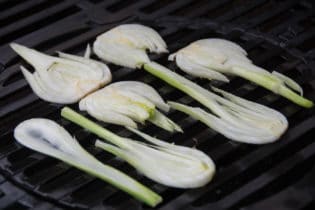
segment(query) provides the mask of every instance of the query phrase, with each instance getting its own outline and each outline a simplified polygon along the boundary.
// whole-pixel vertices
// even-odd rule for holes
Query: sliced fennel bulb
[[[238,97],[216,88],[213,88],[214,91],[221,93],[223,97],[209,91],[187,79],[154,62],[143,65],[145,69],[154,75],[160,78],[169,84],[186,93],[212,111],[214,115],[206,112],[200,109],[194,109],[185,105],[179,106],[179,104],[174,105],[174,103],[170,104],[172,108],[182,111],[191,116],[201,121],[213,129],[233,140],[240,142],[256,144],[270,143],[277,140],[286,130],[288,126],[288,123],[285,117],[279,112],[264,106]],[[221,123],[215,125],[214,121]],[[230,129],[222,129],[225,127]]]
[[[156,109],[156,107],[167,112],[169,110],[169,106],[164,101],[157,91],[145,83],[133,81],[123,81],[111,84],[87,96],[81,100],[79,104],[80,110],[85,111],[97,119],[105,122],[110,123],[137,128],[136,122],[144,124],[146,120],[147,120],[160,127],[171,132],[177,131],[182,133],[182,129],[176,124]]]
[[[124,191],[139,200],[153,207],[163,200],[160,196],[143,185],[125,174],[110,166],[103,164],[83,149],[75,139],[62,127],[53,121],[51,120],[40,118],[35,118],[33,119],[27,120],[19,124],[14,131],[14,137],[19,143],[33,150],[61,160],[77,168],[101,179]]]
[[[221,100],[222,103],[233,110],[233,114],[236,119],[241,115],[240,122],[239,124],[231,124],[224,119],[207,112],[200,108],[196,107],[192,107],[174,102],[168,102],[172,108],[183,112],[202,122],[214,130],[215,130],[222,134],[228,138],[233,140],[242,142],[254,144],[261,144],[270,143],[276,141],[288,127],[288,123],[285,117],[280,113],[267,107],[257,104],[251,102],[232,95],[224,91],[217,89],[219,91],[227,98],[235,102],[234,104],[230,103],[226,100]],[[241,122],[246,120],[246,126],[245,128]],[[260,120],[264,118],[264,121]]]
[[[110,144],[97,140],[95,145],[125,160],[139,171],[149,178],[157,182],[168,186],[180,188],[193,188],[202,186],[210,182],[215,172],[215,166],[212,160],[204,153],[194,148],[190,148],[171,144],[149,136],[133,128],[128,129],[145,139],[147,143],[142,142],[131,139],[118,136],[86,118],[67,107],[62,109],[61,115],[65,118],[73,122],[90,131],[100,137],[107,140]]]
[[[240,76],[276,93],[288,99],[301,106],[308,108],[313,107],[313,102],[302,97],[303,91],[301,87],[296,82],[284,75],[274,71],[271,73],[266,70],[255,65],[247,57],[246,51],[238,45],[230,41],[216,38],[212,38],[210,39],[204,39],[196,41],[181,49],[175,53],[169,56],[169,60],[175,60],[180,69],[181,69],[189,74],[200,77],[219,80],[227,82],[228,81],[224,74]],[[296,92],[301,94],[299,96]]]
[[[103,86],[111,81],[111,73],[107,65],[97,61],[88,58],[89,54],[88,49],[85,57],[71,55],[59,52],[59,57],[55,57],[43,54],[37,51],[15,43],[10,44],[11,48],[33,66],[36,72],[32,73],[21,65],[21,71],[34,92],[35,92],[37,96],[46,101],[63,104],[67,104],[74,103],[78,101],[87,94]]]
[[[146,49],[147,51],[160,53],[167,52],[166,44],[159,34],[151,28],[142,25],[136,24],[125,24],[116,27],[98,36],[96,40],[93,45],[93,49],[96,55],[106,61],[119,65],[131,68],[141,68],[142,64],[150,62],[149,58],[146,53]]]

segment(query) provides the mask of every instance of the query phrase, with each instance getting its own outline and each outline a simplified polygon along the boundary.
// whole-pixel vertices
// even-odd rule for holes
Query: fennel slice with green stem
[[[253,107],[247,105],[251,105],[245,101],[244,106],[236,107],[235,106],[235,110],[246,112],[248,114],[247,121],[255,125],[250,128],[251,132],[246,131],[242,128],[240,128],[236,125],[231,126],[231,124],[227,122],[223,119],[219,117],[207,112],[200,108],[196,107],[192,107],[174,102],[169,101],[169,103],[173,109],[183,112],[202,122],[209,127],[217,131],[228,138],[237,141],[242,138],[242,142],[253,144],[261,144],[270,143],[275,141],[279,139],[283,132],[287,127],[288,124],[286,118],[279,113],[273,110],[263,106],[259,107]],[[264,117],[265,119],[264,125],[259,125],[256,120],[256,116],[260,117],[260,118]],[[269,125],[270,129],[267,130],[265,129],[266,125]],[[265,111],[269,111],[267,116]],[[245,100],[239,98],[236,100]],[[246,108],[243,111],[242,108]],[[277,119],[280,118],[280,120]]]
[[[105,64],[88,58],[89,54],[88,52],[89,46],[87,49],[86,57],[82,57],[63,53],[59,53],[59,57],[50,56],[37,51],[15,43],[11,43],[10,45],[12,49],[34,67],[35,71],[34,74],[21,65],[21,69],[22,73],[36,95],[43,100],[55,103],[66,104],[74,103],[78,101],[87,94],[103,86],[111,81],[111,73],[109,69]]]
[[[127,128],[130,130],[145,139],[147,143],[142,142],[127,138],[121,137],[113,133],[72,110],[71,108],[66,107],[62,109],[61,115],[65,118],[95,134],[101,138],[107,140],[110,144],[97,140],[95,145],[123,159],[139,171],[149,178],[157,182],[168,186],[180,188],[193,188],[200,187],[211,181],[215,172],[215,166],[212,160],[205,154],[197,149],[171,144],[152,137],[137,130],[132,128]]]
[[[135,81],[122,81],[120,82],[113,83],[87,96],[80,101],[79,106],[80,110],[89,112],[88,113],[92,116],[101,121],[129,127],[137,128],[137,122],[143,124],[148,120],[159,127],[171,132],[182,132],[182,129],[178,125],[156,109],[158,108],[165,111],[169,111],[169,105],[167,105],[157,91],[150,86],[144,83]]]
[[[151,63],[144,64],[144,68],[152,74],[160,78],[166,82],[189,95],[212,111],[214,115],[206,112],[200,109],[193,109],[187,106],[178,104],[170,103],[171,107],[187,114],[201,121],[213,129],[233,140],[246,143],[258,144],[269,143],[277,140],[286,130],[288,126],[288,120],[279,112],[267,107],[241,98],[221,90],[217,88],[213,88],[214,91],[221,93],[223,97],[213,93],[185,78],[154,62],[149,62]],[[216,125],[212,122],[214,120],[218,122],[223,126]],[[225,126],[230,128],[229,130],[221,129]],[[234,129],[234,135],[229,131]]]
[[[179,68],[189,74],[204,78],[220,80],[226,82],[228,81],[224,78],[224,74],[231,75],[236,75],[253,82],[273,92],[282,96],[303,107],[310,108],[313,106],[313,102],[303,97],[303,91],[301,86],[288,77],[278,72],[274,71],[271,73],[264,69],[253,64],[251,60],[247,58],[247,54],[245,50],[235,43],[227,40],[215,38],[208,39],[204,39],[193,42],[187,46],[170,55],[169,60],[175,61]]]
[[[55,122],[51,120],[40,118],[35,118],[33,119],[27,120],[19,124],[14,131],[14,137],[18,142],[28,148],[47,155],[56,158],[105,181],[148,205],[153,207],[162,202],[162,198],[157,194],[148,188],[132,178],[118,170],[102,163],[82,148],[78,142],[62,127]]]

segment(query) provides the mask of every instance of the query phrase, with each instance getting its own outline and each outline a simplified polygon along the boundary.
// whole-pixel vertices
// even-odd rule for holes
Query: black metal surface
[[[230,84],[219,85],[235,94],[275,108],[286,115],[290,123],[290,127],[284,136],[276,143],[263,146],[257,146],[234,143],[184,115],[176,112],[169,115],[185,129],[185,135],[177,134],[171,135],[150,125],[146,127],[144,131],[176,143],[190,146],[195,145],[214,159],[218,169],[215,179],[203,188],[191,190],[182,190],[164,187],[143,177],[126,164],[101,151],[95,149],[92,145],[94,136],[61,119],[59,115],[60,106],[44,102],[34,95],[19,71],[19,65],[25,64],[7,45],[13,41],[26,45],[51,54],[58,50],[78,54],[82,54],[87,43],[92,43],[97,35],[121,23],[134,22],[146,24],[158,30],[168,44],[171,52],[196,39],[210,37],[222,37],[239,43],[248,51],[250,59],[269,70],[275,69],[293,78],[302,85],[308,98],[315,100],[315,75],[314,26],[315,19],[313,5],[307,1],[269,1],[265,0],[251,1],[242,0],[204,1],[183,0],[179,1],[158,0],[138,1],[104,1],[98,0],[82,1],[15,0],[0,2],[0,165],[0,209],[59,209],[66,208],[115,209],[149,209],[128,196],[103,182],[66,165],[56,160],[31,151],[15,143],[12,134],[14,127],[23,120],[34,117],[44,117],[56,120],[78,138],[81,144],[101,160],[126,172],[163,195],[164,201],[158,208],[163,210],[178,209],[278,209],[284,210],[299,209],[307,210],[315,209],[314,163],[315,159],[315,118],[314,109],[309,110],[298,107],[286,100],[248,82],[238,78],[233,79]],[[192,105],[197,105],[191,99],[144,72],[110,65],[115,80],[139,80],[147,82],[153,86],[167,99],[177,100]],[[174,69],[179,70],[167,61],[167,55],[151,57]],[[120,135],[131,136],[128,132],[116,126],[108,126]],[[209,87],[209,82],[204,80],[194,80],[205,87]]]

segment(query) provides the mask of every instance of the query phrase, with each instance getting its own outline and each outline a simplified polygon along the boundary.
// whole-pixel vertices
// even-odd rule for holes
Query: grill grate
[[[194,40],[209,37],[222,37],[239,43],[247,50],[251,59],[257,64],[271,70],[275,68],[293,78],[302,85],[308,98],[315,99],[314,38],[314,11],[309,1],[283,1],[269,0],[250,1],[246,0],[202,1],[185,0],[181,1],[158,0],[140,1],[103,1],[99,0],[81,1],[72,0],[62,1],[50,1],[46,0],[28,1],[13,0],[0,3],[0,123],[0,209],[40,209],[81,208],[98,209],[102,208],[115,209],[150,209],[116,189],[59,161],[31,151],[15,143],[12,134],[13,129],[19,122],[32,117],[45,117],[55,120],[76,136],[80,143],[99,159],[124,171],[161,194],[165,200],[158,208],[163,210],[176,209],[294,209],[314,209],[314,176],[315,144],[313,140],[315,133],[315,118],[314,109],[308,110],[298,107],[282,98],[239,78],[234,78],[229,85],[217,84],[235,94],[266,105],[279,110],[287,116],[290,123],[290,128],[280,141],[271,145],[255,146],[232,142],[196,121],[178,112],[171,112],[170,117],[180,124],[185,129],[185,136],[178,134],[173,135],[149,125],[143,130],[150,134],[158,134],[162,138],[186,146],[196,146],[214,159],[219,169],[213,181],[204,188],[190,190],[183,190],[164,187],[147,179],[123,162],[112,156],[93,147],[94,136],[61,119],[59,112],[61,106],[40,101],[32,92],[23,78],[18,67],[23,63],[9,47],[7,43],[15,41],[51,54],[58,50],[78,54],[82,54],[87,43],[92,43],[97,35],[119,24],[129,22],[138,22],[151,26],[159,31],[168,44],[171,52]],[[110,65],[115,80],[140,80],[148,83],[157,89],[165,99],[170,99],[191,105],[198,105],[198,103],[143,71],[137,71]],[[180,72],[174,65],[168,63],[165,55],[153,55],[152,58]],[[117,126],[105,125],[118,134],[132,137],[132,134]],[[194,79],[198,83],[209,89],[209,81]],[[20,19],[14,18],[17,14],[23,14]]]

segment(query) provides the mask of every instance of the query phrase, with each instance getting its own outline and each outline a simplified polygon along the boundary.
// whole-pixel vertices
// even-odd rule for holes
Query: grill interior
[[[71,208],[94,209],[150,209],[122,192],[97,179],[54,159],[27,149],[15,143],[12,134],[14,127],[23,120],[35,117],[43,117],[52,119],[60,123],[75,136],[84,147],[102,161],[115,167],[129,174],[162,195],[164,201],[157,209],[298,209],[309,210],[315,208],[314,162],[315,158],[315,118],[314,109],[308,110],[297,106],[278,96],[239,78],[233,78],[229,84],[214,84],[237,95],[271,107],[280,111],[288,118],[290,126],[285,135],[276,143],[262,146],[249,145],[232,142],[198,122],[179,112],[172,112],[168,115],[183,127],[185,134],[170,134],[148,124],[143,130],[148,133],[177,144],[197,147],[213,158],[217,166],[217,174],[211,183],[199,189],[184,190],[165,187],[148,180],[125,163],[93,146],[94,136],[60,118],[60,105],[52,104],[43,101],[33,94],[19,70],[19,64],[27,65],[9,48],[8,43],[14,41],[50,54],[57,50],[82,55],[87,43],[92,43],[97,35],[121,23],[137,22],[153,27],[162,35],[172,52],[197,39],[211,37],[219,37],[228,39],[238,43],[246,49],[254,63],[270,70],[274,69],[295,79],[304,88],[306,97],[315,100],[315,75],[314,26],[315,19],[313,6],[309,1],[228,0],[208,2],[187,0],[179,1],[159,0],[139,1],[103,1],[99,0],[81,1],[72,0],[62,1],[39,0],[35,1],[8,0],[0,2],[0,155],[0,209],[67,209]],[[194,106],[200,104],[145,72],[109,65],[113,73],[114,81],[123,80],[137,80],[147,82],[158,90],[164,98],[174,100]],[[151,55],[153,59],[181,73],[175,65],[167,62],[167,55]],[[132,134],[118,126],[103,125],[120,135],[132,137]],[[206,80],[192,79],[206,88],[210,88],[210,82]]]

